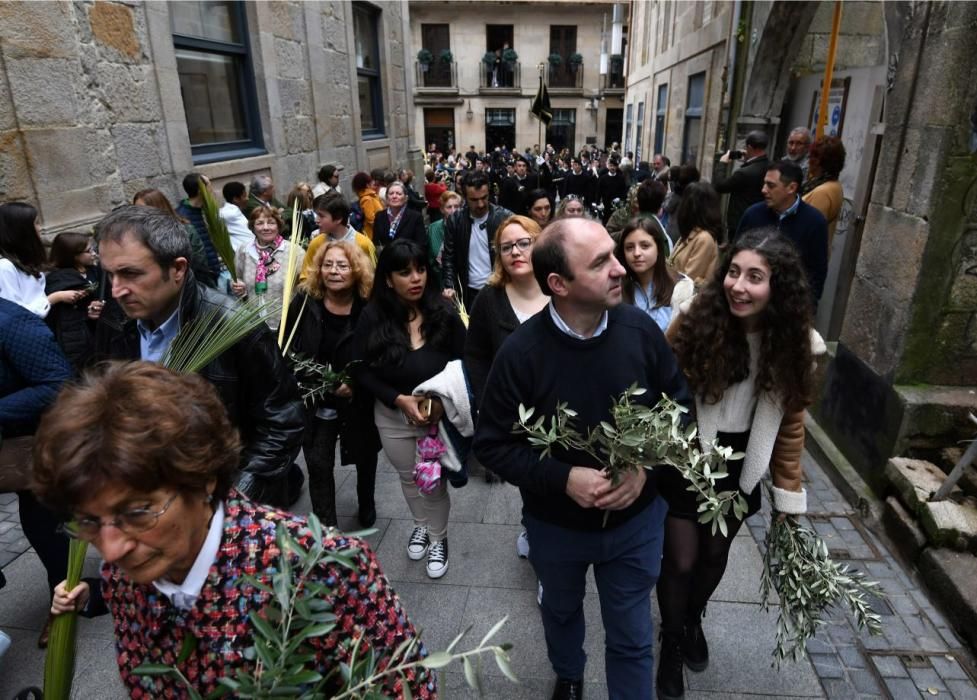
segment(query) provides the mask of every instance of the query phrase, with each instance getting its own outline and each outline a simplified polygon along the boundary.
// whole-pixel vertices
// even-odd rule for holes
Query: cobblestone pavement
[[[977,700],[974,659],[951,628],[944,615],[935,609],[914,572],[906,571],[883,540],[870,530],[806,452],[804,466],[808,482],[808,513],[804,520],[822,536],[834,560],[845,560],[882,585],[886,597],[873,600],[873,609],[882,616],[883,635],[874,636],[856,630],[849,616],[838,610],[831,616],[825,630],[807,644],[809,657],[828,698],[866,698],[889,697],[899,700],[939,697]],[[769,510],[765,502],[764,512],[749,522],[750,530],[762,553]]]
[[[728,572],[710,604],[703,626],[711,647],[710,667],[703,673],[686,672],[687,700],[741,700],[747,698],[951,698],[977,700],[973,660],[920,588],[913,574],[905,572],[880,539],[871,533],[817,466],[807,458],[810,522],[826,540],[835,558],[845,558],[883,584],[888,597],[874,603],[884,622],[884,635],[876,638],[855,631],[844,613],[834,615],[817,638],[809,643],[807,658],[776,670],[771,665],[776,612],[761,612],[758,589],[762,545],[769,516],[767,508],[752,518],[734,541]],[[509,700],[538,700],[549,696],[553,681],[535,601],[536,582],[529,564],[515,556],[515,539],[520,531],[519,492],[507,485],[488,485],[474,478],[465,489],[451,491],[451,570],[442,580],[430,581],[424,573],[423,562],[409,562],[403,551],[411,526],[395,473],[382,459],[377,484],[378,530],[370,539],[384,569],[430,649],[442,649],[461,631],[472,625],[469,642],[474,644],[494,622],[509,614],[509,621],[497,638],[514,644],[513,666],[521,684],[509,684],[490,661],[485,667],[485,697]],[[0,593],[0,627],[14,639],[13,647],[0,662],[0,700],[9,700],[18,689],[40,683],[44,657],[34,644],[48,605],[42,567],[21,534],[14,495],[0,493],[0,558],[10,583]],[[110,619],[80,620],[76,677],[72,697],[104,700],[124,697],[117,675]],[[607,698],[604,680],[603,633],[593,580],[586,600],[588,664],[585,677],[587,700]],[[355,473],[349,466],[337,469],[337,503],[341,526],[355,527]],[[442,678],[441,696],[448,699],[476,697],[466,687],[460,670],[449,670]],[[85,574],[95,575],[99,561],[91,556]],[[307,496],[294,509],[301,512],[309,507]]]

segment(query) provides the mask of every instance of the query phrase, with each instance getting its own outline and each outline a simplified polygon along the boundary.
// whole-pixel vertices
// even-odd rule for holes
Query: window
[[[644,115],[644,102],[639,102],[637,110],[636,132],[635,139],[635,157],[640,161],[642,158],[642,144]]]
[[[682,158],[682,163],[698,162],[699,150],[702,133],[702,122],[705,88],[705,72],[693,75],[689,78],[687,102],[683,139]]]
[[[177,69],[194,163],[201,163],[245,157],[264,153],[244,11],[244,3],[232,1],[173,2],[169,6]]]
[[[664,154],[664,149],[667,111],[667,102],[668,88],[667,84],[658,85],[655,122],[655,133],[654,142],[655,154]]]
[[[551,143],[557,152],[561,151],[563,148],[567,148],[572,154],[575,149],[575,121],[576,109],[553,109],[553,119],[547,130],[547,143]]]
[[[631,140],[633,120],[633,104],[627,104],[625,110],[625,123],[624,146],[625,153],[632,150],[631,147]]]
[[[364,138],[377,138],[385,135],[380,70],[378,32],[379,12],[370,6],[353,4],[356,61],[361,127],[361,132]]]
[[[485,111],[486,118],[485,128],[486,138],[486,150],[491,151],[498,146],[512,149],[515,145],[515,109],[489,108]]]

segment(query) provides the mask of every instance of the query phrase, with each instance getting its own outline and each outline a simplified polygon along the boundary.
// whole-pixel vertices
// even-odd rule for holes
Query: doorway
[[[455,146],[454,113],[454,108],[424,108],[424,143],[428,145],[432,143],[436,144],[439,152],[446,154]]]
[[[451,65],[441,60],[442,51],[450,50],[450,32],[448,24],[421,24],[422,46],[433,54],[433,60],[423,72],[423,87],[452,87],[451,72]]]
[[[490,152],[497,147],[504,147],[511,150],[515,148],[516,131],[515,126],[515,109],[488,108],[486,112],[485,132],[486,142],[486,152]]]
[[[624,112],[623,108],[606,109],[605,124],[605,137],[604,141],[606,148],[615,143],[621,144],[623,131],[623,116]]]
[[[486,28],[486,52],[495,54],[495,60],[492,65],[483,64],[483,69],[488,71],[485,85],[493,87],[512,87],[514,83],[514,77],[515,65],[504,61],[504,54],[507,49],[513,49],[513,25],[498,25],[488,24]]]

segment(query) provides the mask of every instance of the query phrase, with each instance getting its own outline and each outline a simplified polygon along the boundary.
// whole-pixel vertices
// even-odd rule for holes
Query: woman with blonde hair
[[[305,272],[305,277],[291,305],[286,323],[286,338],[291,338],[290,357],[313,360],[338,372],[344,370],[350,360],[353,331],[372,290],[374,275],[373,264],[357,244],[342,240],[328,241],[317,250]],[[379,441],[372,418],[372,402],[360,396],[349,383],[343,383],[331,391],[318,393],[306,399],[307,419],[303,445],[309,476],[309,488],[314,513],[327,525],[338,526],[334,474],[336,441],[340,441],[342,462],[356,464],[359,523],[365,528],[375,523],[374,488]]]
[[[464,359],[476,406],[480,404],[491,364],[503,341],[523,322],[546,306],[548,298],[541,290],[533,272],[532,257],[533,244],[541,232],[540,226],[531,218],[519,215],[513,215],[504,220],[495,232],[493,245],[496,252],[493,271],[484,289],[476,298],[471,310]],[[489,484],[499,480],[492,472],[486,469],[485,478]]]

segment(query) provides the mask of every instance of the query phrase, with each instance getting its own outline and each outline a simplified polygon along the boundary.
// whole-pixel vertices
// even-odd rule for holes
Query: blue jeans
[[[660,496],[643,511],[619,527],[599,532],[579,532],[560,527],[524,514],[524,521],[531,544],[530,560],[543,588],[541,614],[550,662],[559,678],[582,680],[586,661],[584,649],[585,625],[583,607],[587,569],[593,564],[605,632],[605,657],[607,686],[610,700],[647,700],[653,697],[653,626],[650,595],[660,573],[663,542],[663,534],[667,503]]]

